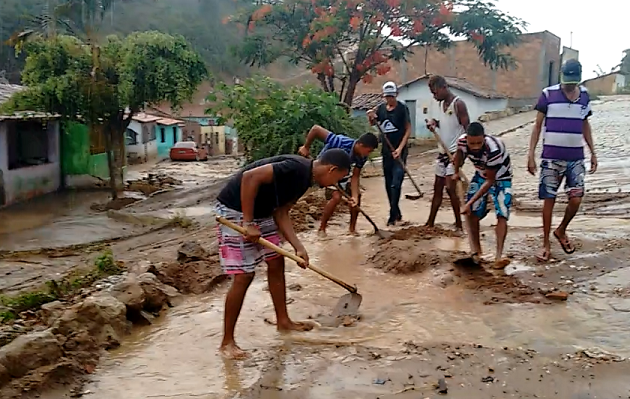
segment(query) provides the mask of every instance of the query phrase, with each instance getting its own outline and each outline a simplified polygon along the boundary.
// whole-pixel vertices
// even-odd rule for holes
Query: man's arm
[[[460,167],[463,165],[465,158],[462,150],[458,148],[455,153],[453,161],[454,169],[454,178],[458,179],[460,174]]]
[[[250,223],[254,221],[254,204],[259,188],[262,184],[268,184],[273,182],[274,178],[274,170],[272,164],[267,164],[244,172],[241,181],[241,190],[240,194],[241,198],[241,204],[243,216],[243,222]]]
[[[536,147],[539,141],[540,135],[542,130],[542,126],[545,118],[545,114],[539,111],[537,114],[535,122],[530,139],[528,156],[533,159],[535,157],[535,153]]]
[[[464,129],[464,131],[466,131],[470,123],[469,114],[465,102],[459,99],[458,99],[455,104],[455,109],[458,120],[460,124]]]
[[[583,136],[588,146],[591,153],[591,162],[590,173],[595,173],[598,167],[597,158],[594,145],[594,139],[593,141],[591,126],[588,118],[583,121]]]
[[[303,245],[295,232],[291,218],[289,213],[294,204],[293,202],[277,209],[274,213],[274,220],[281,234],[294,248],[298,256],[305,260],[306,264],[300,266],[305,267],[308,263],[308,256]]]
[[[330,132],[322,127],[318,125],[314,125],[310,130],[306,137],[305,141],[304,146],[309,149],[315,139],[322,140],[320,141],[325,141],[327,137]]]

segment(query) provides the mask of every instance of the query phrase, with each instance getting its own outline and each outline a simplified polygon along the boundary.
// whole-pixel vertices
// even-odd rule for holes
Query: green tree
[[[492,68],[508,68],[514,66],[514,59],[504,50],[517,42],[525,23],[501,12],[491,3],[475,0],[284,0],[264,0],[231,18],[246,34],[245,43],[236,50],[243,61],[251,65],[264,66],[284,57],[296,64],[306,65],[317,77],[323,89],[337,94],[340,101],[351,104],[357,85],[361,81],[370,82],[375,75],[387,73],[390,69],[390,61],[404,60],[417,45],[434,47],[441,50],[447,48],[454,38],[464,38],[474,44],[482,61]]]
[[[630,49],[627,49],[623,51],[623,56],[620,64],[615,68],[612,69],[614,69],[618,68],[620,71],[625,73],[630,74]]]
[[[124,39],[113,36],[108,37],[100,46],[89,45],[75,37],[61,35],[45,40],[36,40],[25,43],[26,64],[22,74],[22,79],[27,88],[13,97],[5,106],[7,111],[25,110],[42,111],[57,114],[68,120],[77,120],[102,131],[105,135],[113,197],[122,186],[122,167],[124,163],[124,134],[133,116],[147,105],[168,101],[176,107],[191,98],[200,83],[208,77],[205,65],[199,56],[181,36],[172,36],[157,32],[134,33]]]
[[[249,162],[263,158],[282,154],[295,153],[304,140],[307,132],[316,123],[333,131],[353,137],[357,137],[368,129],[367,123],[349,116],[345,108],[333,94],[324,92],[321,88],[310,86],[287,88],[267,78],[258,77],[247,79],[243,83],[232,86],[221,83],[207,99],[216,103],[207,113],[221,116],[221,123],[231,120],[239,133],[239,139],[245,144],[245,155]],[[321,148],[320,143],[314,150],[316,154]]]

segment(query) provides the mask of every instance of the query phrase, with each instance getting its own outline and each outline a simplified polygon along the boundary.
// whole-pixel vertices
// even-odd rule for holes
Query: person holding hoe
[[[320,153],[320,156],[330,149],[336,148],[341,149],[349,155],[353,169],[350,181],[348,181],[349,175],[339,182],[340,187],[351,197],[350,203],[350,225],[349,230],[351,234],[355,234],[357,221],[359,212],[357,207],[360,206],[360,177],[361,171],[367,161],[369,154],[378,147],[378,137],[372,133],[365,133],[355,140],[349,137],[331,132],[318,125],[314,125],[310,130],[306,137],[304,145],[299,148],[299,154],[305,157],[310,157],[310,148],[314,140],[317,139],[324,142],[324,147]],[[326,187],[326,197],[328,201],[324,209],[319,230],[323,235],[326,232],[327,224],[341,200],[342,196],[337,190],[332,190]]]
[[[477,264],[482,252],[480,238],[480,222],[488,213],[488,196],[492,199],[497,217],[496,238],[495,268],[504,268],[508,263],[503,257],[504,244],[508,229],[508,223],[512,201],[512,169],[510,156],[502,140],[497,137],[486,135],[483,125],[478,122],[471,122],[467,128],[467,132],[458,139],[457,151],[454,160],[454,169],[453,180],[459,179],[459,171],[466,158],[470,159],[476,169],[475,174],[471,180],[462,213],[467,215],[468,231],[472,238],[472,245],[473,259]]]
[[[268,284],[276,314],[278,331],[309,331],[313,326],[304,323],[294,322],[289,318],[286,303],[285,263],[284,257],[256,243],[261,237],[278,246],[284,237],[293,247],[297,255],[306,262],[300,266],[305,269],[308,265],[308,254],[295,233],[289,213],[292,206],[315,183],[322,187],[334,185],[348,175],[351,164],[349,155],[342,149],[331,149],[326,151],[315,161],[296,155],[282,155],[263,159],[252,163],[231,177],[218,196],[216,208],[217,215],[242,226],[247,231],[245,236],[219,223],[217,228],[220,262],[224,273],[234,278],[226,297],[224,320],[224,334],[220,348],[221,354],[230,359],[241,359],[247,357],[247,353],[237,346],[234,336],[235,327],[247,291],[254,277],[257,266],[265,261],[268,267]]]
[[[439,106],[438,119],[427,120],[427,128],[434,134],[439,136],[446,147],[446,149],[439,145],[435,172],[434,189],[430,213],[425,226],[434,227],[436,217],[443,200],[443,192],[446,187],[455,216],[455,227],[459,230],[463,229],[460,212],[460,201],[456,192],[456,181],[452,177],[454,173],[454,167],[450,160],[450,156],[446,152],[454,153],[457,148],[459,138],[465,133],[470,121],[469,115],[465,102],[457,96],[450,90],[444,77],[437,75],[432,75],[428,82],[429,88]]]
[[[382,141],[382,159],[386,190],[390,206],[390,213],[387,225],[392,226],[402,221],[402,215],[399,205],[405,173],[405,167],[408,151],[407,143],[411,134],[411,125],[409,109],[405,104],[397,100],[398,88],[394,82],[388,82],[383,85],[383,96],[386,101],[374,109],[369,111],[367,116],[372,125],[378,123],[383,134]]]

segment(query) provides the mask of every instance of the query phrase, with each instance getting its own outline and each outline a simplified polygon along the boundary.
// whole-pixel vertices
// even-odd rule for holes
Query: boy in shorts
[[[310,130],[306,138],[305,143],[299,150],[299,154],[306,157],[310,157],[310,146],[315,139],[319,139],[325,143],[321,153],[322,155],[327,149],[338,148],[344,150],[350,157],[353,168],[352,175],[349,182],[347,176],[339,182],[340,187],[351,197],[350,206],[351,204],[350,215],[351,213],[349,232],[354,235],[356,228],[356,224],[358,217],[358,211],[356,207],[360,205],[360,177],[361,171],[367,161],[369,154],[377,148],[379,143],[378,138],[375,134],[369,132],[362,135],[356,140],[346,136],[333,133],[318,125],[314,125]],[[319,230],[321,234],[325,234],[327,224],[341,200],[342,196],[338,191],[326,188],[326,197],[328,201],[324,209]]]
[[[331,149],[322,154],[321,158],[315,161],[296,155],[282,155],[257,161],[247,166],[231,178],[218,196],[217,214],[244,227],[247,232],[246,238],[226,226],[219,225],[217,229],[220,260],[224,273],[233,276],[233,283],[226,297],[224,324],[224,334],[220,349],[225,358],[240,359],[247,357],[246,353],[235,344],[234,330],[247,291],[254,277],[256,267],[264,260],[268,267],[268,283],[277,318],[278,331],[305,331],[311,329],[310,325],[293,322],[288,316],[286,304],[285,264],[284,257],[256,243],[261,237],[277,245],[281,244],[282,238],[287,240],[306,263],[299,266],[305,268],[309,262],[307,252],[294,231],[289,212],[294,203],[315,183],[324,187],[333,185],[347,175],[350,168],[350,158],[346,152],[340,149]]]
[[[468,216],[469,233],[472,237],[473,247],[473,259],[478,260],[482,252],[480,240],[480,221],[488,214],[488,196],[493,201],[497,218],[496,233],[496,243],[495,268],[504,268],[508,263],[502,258],[505,239],[507,234],[510,209],[512,205],[512,169],[510,157],[504,144],[499,138],[485,134],[483,125],[477,122],[471,122],[466,133],[459,138],[457,151],[454,161],[455,172],[453,176],[455,180],[459,178],[459,170],[466,158],[470,159],[477,170],[471,181],[462,213]]]

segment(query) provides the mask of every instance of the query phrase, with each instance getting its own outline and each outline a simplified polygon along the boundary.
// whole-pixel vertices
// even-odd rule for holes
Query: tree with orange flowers
[[[296,65],[305,65],[316,75],[324,91],[338,93],[339,99],[350,106],[357,86],[362,81],[368,83],[377,75],[385,75],[391,68],[391,62],[403,60],[418,46],[429,46],[442,50],[448,47],[454,39],[465,39],[474,44],[482,61],[491,68],[509,68],[515,64],[506,48],[516,44],[524,24],[521,20],[502,13],[490,2],[471,0],[259,0],[255,5],[230,18],[229,22],[239,24],[245,35],[244,43],[237,49],[238,56],[249,65],[267,66],[280,58],[287,58]]]

